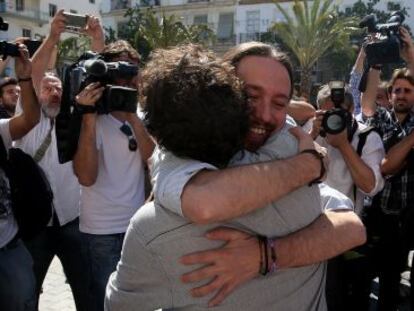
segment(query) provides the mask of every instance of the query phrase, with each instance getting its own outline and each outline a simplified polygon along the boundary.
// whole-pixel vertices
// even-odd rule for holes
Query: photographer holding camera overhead
[[[3,145],[3,151],[0,160],[0,256],[0,310],[11,310],[20,311],[27,310],[36,311],[35,282],[32,267],[32,260],[30,255],[17,233],[18,227],[13,213],[9,171],[10,165],[8,164],[6,151],[12,147],[12,140],[18,139],[25,135],[36,125],[39,120],[39,105],[32,86],[31,80],[32,66],[26,46],[21,44],[17,44],[19,56],[15,58],[15,71],[18,79],[18,83],[21,88],[21,94],[20,98],[22,105],[22,112],[9,119],[0,119],[0,138]]]
[[[325,183],[335,189],[340,191],[352,200],[355,206],[355,212],[360,215],[362,209],[364,196],[373,196],[381,190],[384,184],[380,169],[381,162],[384,157],[384,150],[380,136],[370,128],[356,121],[352,113],[354,109],[353,98],[347,86],[342,81],[333,81],[319,89],[317,97],[317,104],[319,109],[316,114],[310,134],[320,145],[327,148],[329,163],[328,172]],[[327,287],[327,301],[329,310],[368,310],[369,287],[370,281],[368,276],[363,273],[366,269],[366,259],[362,256],[355,259],[347,260],[342,256],[334,259],[328,264]]]
[[[366,91],[362,94],[361,103],[363,118],[368,125],[375,127],[381,135],[387,153],[381,167],[382,174],[386,177],[384,189],[373,198],[372,206],[368,209],[366,214],[368,237],[377,235],[378,239],[379,310],[396,310],[399,302],[399,292],[400,274],[406,266],[408,251],[413,248],[414,209],[412,203],[414,199],[414,161],[412,149],[414,145],[414,116],[413,112],[414,102],[414,43],[408,31],[403,27],[398,26],[394,36],[398,39],[399,44],[392,50],[388,48],[387,53],[383,53],[384,49],[374,49],[374,53],[366,54],[371,67],[367,76]],[[400,68],[395,70],[389,82],[389,96],[393,108],[389,111],[375,105],[376,89],[380,76],[382,65],[399,61],[401,57],[406,63],[406,68]],[[414,293],[411,289],[411,302],[414,306]],[[385,56],[392,53],[396,56],[393,58]],[[414,272],[412,264],[411,271],[411,281]]]
[[[103,311],[106,284],[110,275],[115,270],[120,257],[124,236],[131,217],[144,202],[144,169],[155,145],[137,115],[137,87],[139,55],[126,41],[117,41],[106,46],[100,54],[100,58],[86,62],[85,66],[90,78],[84,81],[87,85],[76,97],[76,109],[82,116],[81,129],[77,149],[73,159],[75,173],[82,187],[80,210],[80,227],[83,237],[82,245],[90,280],[91,310]],[[96,81],[89,84],[88,80]],[[135,66],[135,73],[131,68]]]

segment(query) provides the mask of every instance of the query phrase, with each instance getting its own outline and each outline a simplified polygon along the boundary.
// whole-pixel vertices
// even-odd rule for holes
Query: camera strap
[[[52,133],[54,126],[54,119],[50,119],[50,128],[46,136],[39,147],[36,151],[33,157],[34,161],[37,163],[41,161],[45,154],[47,150],[51,143],[52,139]]]
[[[359,157],[363,156],[362,155],[362,151],[365,144],[368,136],[371,132],[376,130],[375,128],[371,126],[366,128],[359,133],[358,138],[359,139],[358,142],[356,151]],[[354,201],[356,201],[356,195],[357,189],[355,184],[354,183],[353,189],[354,197]]]
[[[350,128],[348,128],[348,141],[351,143],[354,136],[358,128],[358,124],[356,120],[353,117],[352,119],[352,123]]]

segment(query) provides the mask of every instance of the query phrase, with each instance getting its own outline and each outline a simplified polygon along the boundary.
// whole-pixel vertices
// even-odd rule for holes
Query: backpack
[[[11,192],[11,200],[13,213],[19,228],[19,236],[24,240],[29,240],[45,229],[52,216],[53,200],[53,193],[49,183],[43,171],[30,155],[17,148],[10,148],[8,156],[3,140],[0,138],[0,166],[4,171],[9,180]]]

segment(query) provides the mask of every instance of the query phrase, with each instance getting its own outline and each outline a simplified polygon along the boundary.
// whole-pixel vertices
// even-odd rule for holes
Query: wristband
[[[317,184],[322,182],[322,179],[325,174],[326,171],[325,166],[323,161],[324,155],[316,150],[314,149],[306,149],[302,151],[301,150],[300,154],[307,153],[314,155],[320,162],[321,167],[320,172],[320,176],[312,181],[307,185],[312,186],[313,184]]]
[[[77,112],[81,114],[81,115],[91,113],[96,113],[96,107],[94,106],[79,104],[74,105],[76,106]]]
[[[25,78],[20,78],[19,76],[18,81],[19,82],[25,82],[30,81],[33,79],[31,77]]]
[[[276,254],[275,246],[275,242],[273,239],[269,238],[267,238],[267,246],[270,250],[271,260],[270,264],[268,268],[268,272],[270,273],[274,273],[275,272],[277,267],[276,264],[277,257]]]
[[[266,237],[259,235],[257,237],[259,245],[260,257],[260,264],[259,273],[264,276],[267,274],[268,269],[267,265],[268,263],[267,254],[266,247],[267,249],[266,241]]]

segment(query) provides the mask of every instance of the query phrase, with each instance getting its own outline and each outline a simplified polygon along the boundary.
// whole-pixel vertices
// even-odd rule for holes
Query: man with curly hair
[[[159,148],[152,157],[155,201],[144,206],[136,213],[127,232],[122,256],[116,272],[111,276],[107,289],[106,310],[133,310],[137,304],[141,310],[153,310],[159,308],[175,308],[185,310],[200,310],[209,307],[208,298],[199,299],[189,294],[190,286],[180,282],[180,277],[189,270],[178,262],[183,254],[219,247],[222,243],[204,238],[205,233],[224,224],[217,221],[206,224],[193,224],[188,216],[177,210],[180,198],[167,191],[174,182],[178,193],[193,176],[203,170],[217,172],[218,168],[287,157],[297,153],[298,144],[289,131],[292,121],[278,129],[264,146],[255,153],[244,150],[251,126],[251,112],[241,100],[243,93],[229,63],[216,62],[210,54],[195,45],[156,51],[143,74],[143,102],[148,130],[157,140]],[[239,289],[222,305],[216,310],[267,310],[271,309],[290,310],[325,310],[324,291],[325,264],[312,262],[305,267],[292,269],[288,272],[276,272],[277,277],[252,280]],[[286,235],[310,224],[322,214],[322,206],[328,205],[326,199],[341,209],[349,209],[349,204],[343,196],[320,198],[318,186],[300,188],[272,205],[229,221],[226,226],[269,237]],[[244,281],[255,277],[259,269],[259,260],[262,256],[261,269],[265,261],[264,273],[271,271],[270,251],[264,255],[255,236],[235,231],[243,236],[235,249],[243,251],[243,247],[253,244],[258,255],[251,261],[242,259],[238,273],[244,275]],[[300,143],[306,146],[306,136],[299,132]],[[213,284],[220,279],[208,276]],[[275,149],[274,146],[285,146],[284,150]],[[211,195],[211,204],[215,205],[215,197]],[[249,271],[251,265],[256,269],[253,273]],[[308,208],[303,208],[304,201],[308,203]],[[207,274],[214,272],[214,265]],[[361,243],[360,239],[350,243]],[[359,222],[354,228],[360,228]],[[222,232],[230,229],[218,229]],[[219,254],[217,258],[225,258]]]

